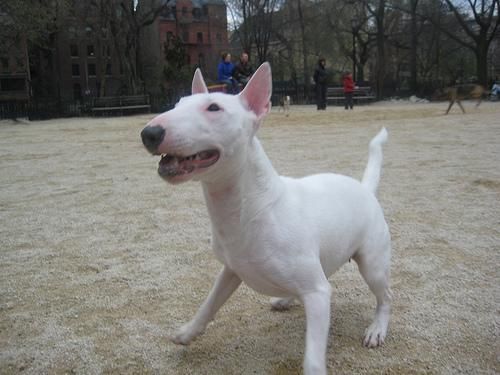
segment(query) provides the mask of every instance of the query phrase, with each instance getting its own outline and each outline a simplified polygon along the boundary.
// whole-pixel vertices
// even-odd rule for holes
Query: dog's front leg
[[[207,325],[214,317],[216,313],[238,287],[241,283],[241,279],[231,270],[225,265],[223,269],[220,273],[214,285],[208,296],[199,309],[191,321],[180,328],[176,334],[170,339],[176,344],[187,345],[195,338],[204,332]]]
[[[326,364],[326,353],[329,329],[330,321],[330,308],[331,286],[325,279],[325,285],[318,290],[307,294],[301,297],[305,307],[306,317],[306,346],[304,362],[304,375],[327,375]]]

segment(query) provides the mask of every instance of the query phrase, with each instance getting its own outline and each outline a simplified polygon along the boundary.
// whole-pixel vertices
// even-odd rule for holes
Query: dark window
[[[82,98],[81,85],[77,83],[73,85],[73,95],[75,100],[78,100]]]
[[[189,42],[189,32],[185,31],[184,33],[183,31],[183,37],[182,37],[184,42],[187,43]]]
[[[16,57],[16,67],[18,71],[22,71],[24,67],[25,63],[24,58],[20,57]]]
[[[80,76],[80,68],[79,64],[72,64],[72,76]]]
[[[182,10],[182,16],[185,17],[187,16],[188,12],[187,7],[183,7]]]
[[[197,42],[200,44],[204,43],[203,42],[203,34],[202,32],[198,32],[197,35]]]
[[[76,44],[71,44],[70,47],[70,51],[71,57],[77,57],[79,56],[78,47]]]
[[[95,55],[94,46],[92,45],[88,45],[87,48],[87,56],[92,57],[96,56]]]
[[[90,64],[88,64],[88,75],[91,76],[96,76],[96,65],[92,63]]]
[[[112,70],[111,65],[109,62],[106,66],[106,75],[112,75]]]
[[[7,70],[9,67],[9,59],[5,57],[2,57],[1,60],[2,69],[5,70]]]
[[[200,20],[201,18],[201,9],[199,8],[194,8],[192,12],[193,18],[196,20]]]
[[[6,78],[1,80],[0,85],[2,91],[24,91],[25,89],[25,80],[21,78]]]

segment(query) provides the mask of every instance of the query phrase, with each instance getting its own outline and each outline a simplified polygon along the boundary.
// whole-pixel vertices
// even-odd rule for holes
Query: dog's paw
[[[203,333],[203,329],[196,328],[193,324],[189,323],[180,328],[175,334],[170,337],[170,339],[174,344],[181,345],[188,345],[198,336]]]
[[[386,331],[387,329],[382,326],[377,322],[373,322],[368,328],[365,333],[365,336],[363,342],[363,346],[370,348],[378,347],[383,345],[386,335]]]
[[[271,306],[273,310],[280,311],[285,311],[289,310],[295,298],[291,297],[289,298],[271,298]]]

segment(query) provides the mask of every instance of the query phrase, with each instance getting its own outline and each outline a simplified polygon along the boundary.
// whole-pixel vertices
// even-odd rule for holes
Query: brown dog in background
[[[476,105],[476,109],[480,105],[483,97],[487,93],[484,87],[480,85],[476,84],[464,84],[462,85],[458,85],[445,88],[441,91],[438,91],[435,96],[437,98],[446,99],[449,101],[449,105],[447,109],[445,114],[448,114],[455,101],[461,109],[465,115],[465,110],[461,104],[461,100],[470,99],[479,99]]]

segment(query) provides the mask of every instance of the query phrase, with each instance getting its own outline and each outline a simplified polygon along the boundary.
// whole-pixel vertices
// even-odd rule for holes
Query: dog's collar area
[[[218,150],[213,149],[211,150],[206,150],[187,156],[182,156],[167,154],[163,154],[159,163],[158,172],[161,176],[166,178],[184,175],[192,173],[197,169],[201,169],[206,168],[214,164],[218,161],[220,154]]]

